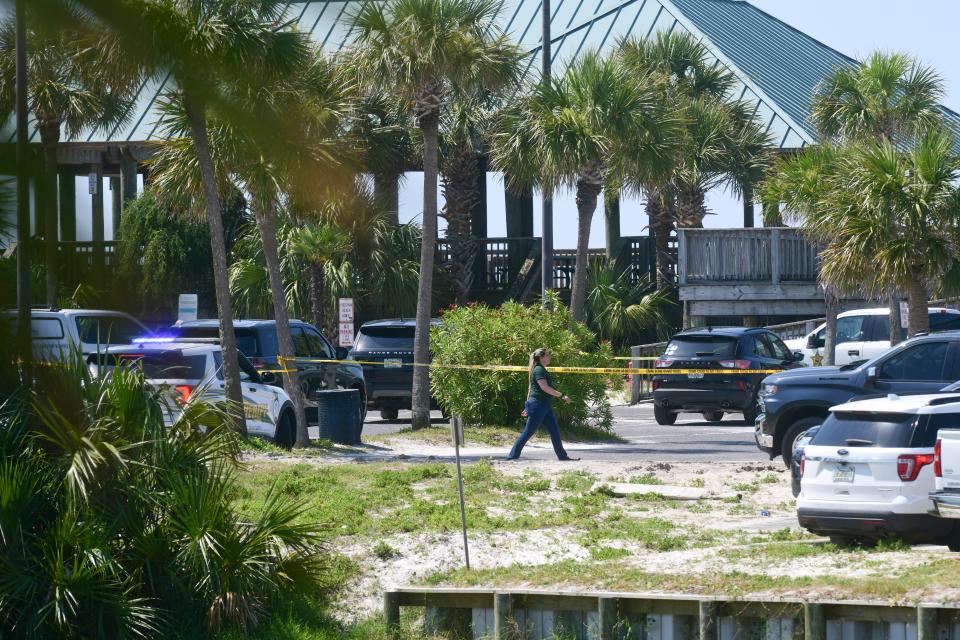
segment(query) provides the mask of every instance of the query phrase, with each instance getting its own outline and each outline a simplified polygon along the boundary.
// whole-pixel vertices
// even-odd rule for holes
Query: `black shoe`
[[[519,459],[519,457],[513,458],[508,456],[502,459],[505,461],[515,461]]]
[[[558,458],[558,461],[579,461],[582,459],[568,456],[564,456],[566,457]]]

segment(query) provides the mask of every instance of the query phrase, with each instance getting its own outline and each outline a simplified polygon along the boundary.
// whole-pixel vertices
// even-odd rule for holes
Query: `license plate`
[[[385,368],[400,368],[402,365],[402,359],[385,359],[384,364]]]
[[[687,374],[689,380],[690,379],[697,379],[695,380],[703,379],[705,374],[701,373],[689,373],[691,374]]]
[[[833,482],[838,483],[850,483],[854,482],[854,469],[851,467],[839,467],[835,469],[833,476]]]

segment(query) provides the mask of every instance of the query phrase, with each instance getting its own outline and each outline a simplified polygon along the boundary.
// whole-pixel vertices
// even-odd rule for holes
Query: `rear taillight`
[[[942,477],[941,451],[942,449],[942,441],[939,437],[936,441],[934,451],[934,470],[935,476],[939,478]]]
[[[906,454],[898,457],[897,464],[897,469],[900,479],[904,481],[914,481],[918,476],[921,469],[925,466],[933,463],[935,458],[935,454]]]
[[[182,404],[188,403],[192,394],[194,386],[189,385],[178,385],[173,388],[176,394],[176,400]]]
[[[750,360],[735,359],[737,360],[722,360],[719,362],[720,366],[724,368],[735,369],[739,369],[743,370],[750,369],[751,365]]]
[[[654,368],[668,368],[672,365],[673,361],[667,359],[657,358],[654,363]]]
[[[739,391],[744,392],[742,391],[747,391],[747,383],[746,383],[742,381],[737,381],[737,386]]]
[[[653,380],[655,381],[652,381],[652,390],[655,391],[661,387],[662,381],[657,380]]]
[[[801,455],[799,467],[800,467],[800,474],[801,478],[803,477],[805,470],[805,468],[806,456],[804,451]]]

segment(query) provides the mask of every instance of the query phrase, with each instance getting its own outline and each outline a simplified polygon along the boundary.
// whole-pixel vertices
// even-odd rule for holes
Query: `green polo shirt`
[[[546,380],[547,384],[552,387],[552,383],[551,378],[545,367],[541,365],[535,365],[532,371],[530,393],[530,397],[542,402],[551,402],[553,397],[541,389],[538,380]]]

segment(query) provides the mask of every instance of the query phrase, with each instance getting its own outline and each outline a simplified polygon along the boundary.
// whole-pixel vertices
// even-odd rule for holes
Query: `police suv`
[[[115,366],[140,366],[148,382],[160,391],[164,406],[164,420],[171,425],[177,418],[183,406],[195,397],[207,402],[222,402],[226,400],[220,345],[216,341],[178,342],[171,338],[158,337],[134,340],[132,345],[107,348],[99,354],[89,355],[87,362],[94,374],[107,373]],[[244,413],[249,434],[272,439],[282,446],[291,447],[295,441],[296,425],[292,402],[284,390],[264,383],[258,372],[242,353],[238,353]]]

